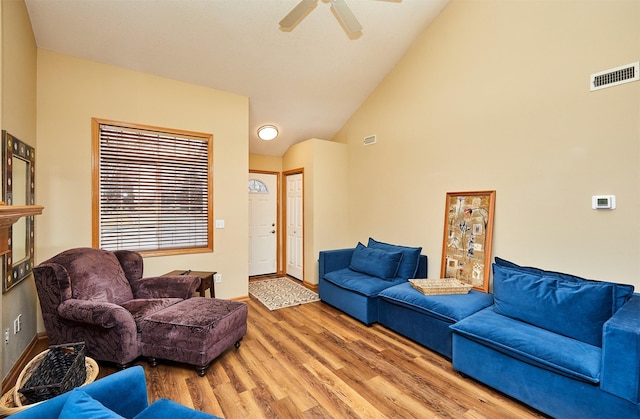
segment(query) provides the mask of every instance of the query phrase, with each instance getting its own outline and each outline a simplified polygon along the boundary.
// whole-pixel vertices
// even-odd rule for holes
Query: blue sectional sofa
[[[413,288],[410,283],[405,282],[386,289],[379,293],[378,312],[378,322],[388,328],[419,343],[424,346],[450,359],[452,355],[452,334],[451,325],[493,304],[493,295],[473,290],[467,294],[461,295],[425,295]]]
[[[414,289],[408,281],[409,278],[427,278],[427,256],[420,254],[421,248],[394,245],[380,242],[370,238],[368,242],[368,251],[360,242],[354,249],[343,249],[319,252],[319,296],[322,301],[326,302],[368,325],[377,322],[451,359],[451,351],[452,333],[448,326],[474,313],[493,304],[492,295],[472,290],[468,295],[450,295],[426,296]],[[385,258],[377,252],[381,250],[392,254],[403,253],[399,262],[391,257]],[[418,264],[416,271],[416,257]]]
[[[394,245],[377,241],[370,238],[366,247],[360,243],[354,248],[323,251],[319,252],[319,296],[321,300],[341,310],[368,325],[378,322],[378,294],[386,288],[407,282],[408,278],[426,278],[428,266],[427,256],[420,254],[421,248]]]
[[[493,268],[494,304],[452,325],[453,333],[452,363],[455,369],[505,393],[543,412],[558,418],[640,418],[640,294],[633,294],[634,286],[589,280],[570,275],[525,267],[497,258]]]
[[[612,419],[640,418],[640,294],[633,294],[634,286],[589,280],[577,276],[526,267],[498,258],[493,266],[493,295],[472,290],[469,294],[426,296],[411,287],[406,278],[380,278],[391,270],[373,266],[368,274],[359,264],[368,260],[358,255],[363,247],[320,252],[319,296],[325,301],[368,325],[376,322],[451,359],[454,369],[519,400],[545,413],[557,418]],[[420,256],[420,267],[414,277],[426,277],[426,256]],[[389,265],[389,259],[375,258],[368,263]],[[370,240],[369,247],[377,242]]]
[[[91,419],[131,418],[144,419],[213,419],[217,417],[187,407],[166,399],[160,399],[149,405],[148,400],[145,375],[143,368],[136,366],[113,374],[82,387],[77,388],[12,415],[11,419],[80,419],[84,418]]]

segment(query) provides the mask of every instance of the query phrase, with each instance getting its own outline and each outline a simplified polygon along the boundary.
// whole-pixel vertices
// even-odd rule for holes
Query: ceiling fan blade
[[[314,8],[318,0],[302,0],[279,22],[280,28],[290,30],[303,18]]]
[[[348,32],[354,34],[362,31],[362,27],[361,25],[349,7],[344,0],[331,0],[331,6],[334,11],[336,15]]]

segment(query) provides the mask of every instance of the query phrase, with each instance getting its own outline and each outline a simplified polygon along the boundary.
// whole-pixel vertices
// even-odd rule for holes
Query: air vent
[[[593,74],[591,76],[590,90],[592,91],[610,87],[621,84],[640,80],[640,71],[639,73],[640,62],[636,62],[627,65],[618,67]]]
[[[371,145],[376,143],[376,135],[373,135],[365,137],[363,141],[364,145]]]

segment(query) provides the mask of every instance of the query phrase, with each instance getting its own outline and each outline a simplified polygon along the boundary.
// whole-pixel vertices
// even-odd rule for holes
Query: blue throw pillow
[[[63,406],[58,418],[61,419],[77,419],[81,418],[94,419],[124,419],[123,417],[112,411],[83,391],[77,388],[70,392],[68,397]]]
[[[611,284],[592,282],[566,282],[556,277],[537,274],[494,264],[493,268],[494,280],[494,310],[498,313],[601,348],[603,324],[614,314],[615,287]]]
[[[520,270],[538,275],[552,276],[568,282],[581,282],[585,281],[593,283],[608,284],[613,285],[615,288],[614,312],[615,312],[630,299],[634,291],[634,285],[620,284],[609,282],[592,280],[569,274],[544,270],[533,267],[526,267],[520,266],[514,263],[498,257],[495,257],[495,262],[497,265]]]
[[[389,279],[395,277],[399,267],[400,262],[403,257],[402,252],[387,252],[382,250],[365,247],[362,243],[359,243],[354,250],[349,268],[355,271],[371,275],[383,279]]]
[[[368,243],[368,247],[383,250],[389,252],[402,252],[403,256],[398,269],[397,276],[405,279],[414,278],[418,269],[419,263],[419,259],[422,248],[420,247],[410,247],[395,245],[377,241],[372,238],[369,238]]]

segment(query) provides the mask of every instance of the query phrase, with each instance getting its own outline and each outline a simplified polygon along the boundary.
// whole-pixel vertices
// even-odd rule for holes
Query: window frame
[[[145,256],[162,256],[182,254],[207,253],[214,251],[213,219],[213,135],[206,133],[123,122],[97,118],[92,118],[92,247],[100,248],[100,222],[101,218],[100,203],[100,193],[101,189],[100,174],[100,125],[106,125],[120,127],[124,129],[155,132],[170,135],[189,137],[207,142],[208,167],[207,176],[207,247],[192,247],[146,250],[134,250]]]

